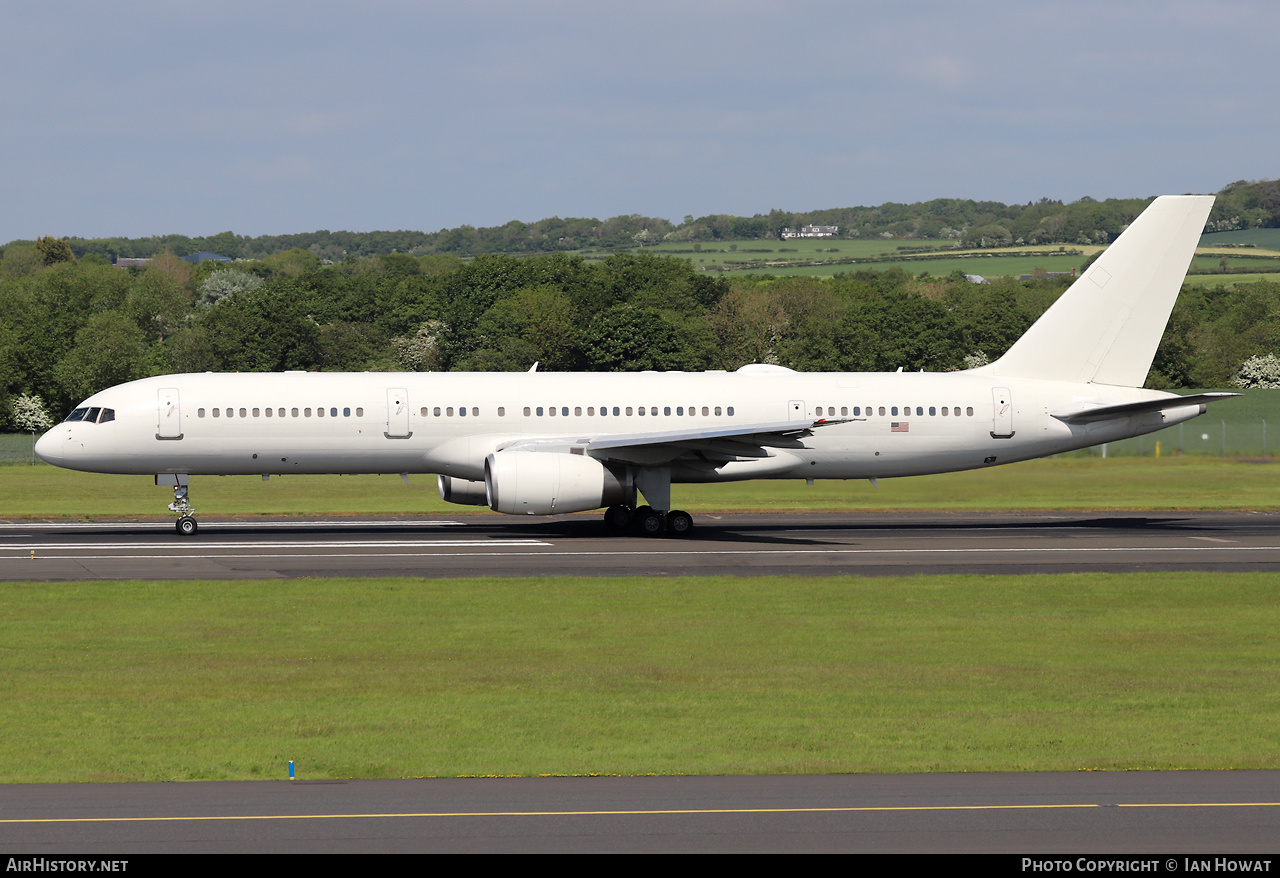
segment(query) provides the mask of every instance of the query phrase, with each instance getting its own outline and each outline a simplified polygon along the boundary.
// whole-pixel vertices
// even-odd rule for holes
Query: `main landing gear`
[[[692,530],[693,520],[690,514],[679,510],[661,511],[645,505],[635,509],[625,505],[616,505],[608,508],[604,515],[604,521],[607,529],[612,533],[621,533],[631,529],[643,536],[659,536],[664,534],[679,537],[685,536]]]
[[[172,486],[174,490],[174,502],[168,505],[169,510],[180,515],[175,524],[176,532],[182,536],[192,536],[198,531],[198,524],[194,516],[196,510],[189,504],[189,477],[185,475],[156,475],[156,485]]]

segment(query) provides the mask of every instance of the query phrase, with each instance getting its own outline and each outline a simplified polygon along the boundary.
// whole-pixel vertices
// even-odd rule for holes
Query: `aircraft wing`
[[[730,427],[724,427],[627,434],[613,434],[590,440],[587,450],[618,448],[632,446],[662,445],[730,438],[735,440],[768,447],[792,447],[795,440],[810,436],[816,428],[852,421],[847,419],[827,419],[797,420],[737,425]]]
[[[1051,416],[1069,424],[1082,424],[1174,408],[1196,405],[1203,406],[1209,402],[1242,395],[1236,393],[1218,392],[1166,397],[1129,403],[1086,407],[1050,412]]]
[[[598,459],[625,462],[640,465],[664,465],[680,459],[696,457],[704,461],[769,458],[775,455],[770,449],[800,449],[805,447],[802,440],[820,428],[862,419],[858,418],[822,418],[743,424],[651,432],[613,433],[567,441],[562,438],[532,439],[505,446],[512,450],[565,450],[578,454],[586,453]]]
[[[587,454],[600,459],[620,460],[640,464],[666,463],[688,455],[696,455],[704,459],[766,458],[771,456],[770,448],[804,448],[802,440],[820,428],[862,419],[843,418],[813,419],[769,422],[646,433],[612,434],[590,439],[586,445]]]

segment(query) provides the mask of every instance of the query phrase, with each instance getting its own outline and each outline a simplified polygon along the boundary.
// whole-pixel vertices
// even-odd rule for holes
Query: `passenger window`
[[[626,416],[631,416],[633,412],[633,411],[632,407],[626,407],[625,412]]]
[[[420,415],[423,417],[427,417],[429,411],[428,407],[423,406],[420,411]]]
[[[721,416],[722,411],[720,406],[716,406],[714,410],[715,417],[716,416]]]
[[[497,409],[498,417],[505,417],[505,407],[501,406]]]
[[[363,407],[356,407],[356,417],[363,417]],[[281,411],[283,415],[283,410],[281,410]]]
[[[454,413],[453,407],[447,407],[445,411],[447,417],[453,417]]]
[[[893,416],[897,416],[898,414],[898,407],[894,406],[895,407],[891,407],[891,415]]]
[[[975,410],[971,407],[967,407],[966,410],[966,415],[969,416],[973,416]]]
[[[566,416],[567,417],[569,413],[569,410],[567,406],[563,407],[562,406],[561,412],[562,416]]]
[[[934,406],[930,406],[929,409],[929,415],[931,416],[935,416],[936,414],[936,409]]]
[[[702,415],[704,416],[708,416],[709,414],[709,409],[707,406],[703,406],[702,409]]]
[[[338,411],[336,407],[330,407],[330,417],[337,417],[337,413]],[[256,410],[255,413],[256,416]]]
[[[664,407],[663,412],[664,416],[670,416],[671,414],[671,407],[668,406]]]
[[[256,407],[252,409],[252,414],[254,418],[260,417],[260,409]]]
[[[344,407],[343,412],[343,417],[350,417],[351,413],[351,409],[348,407]]]
[[[523,415],[527,417],[531,415],[531,408],[527,406],[523,408]]]
[[[556,416],[557,412],[557,408],[553,406],[548,407],[548,416],[552,417]]]
[[[442,411],[441,407],[437,406],[433,408],[433,413],[435,417],[440,417]]]
[[[303,409],[304,413],[304,417],[309,418],[312,416],[312,410],[309,406]]]
[[[580,406],[576,406],[574,410],[574,415],[577,416],[581,416],[582,414],[582,409]]]
[[[645,416],[646,412],[645,407],[642,406],[638,408],[638,415],[641,416]]]
[[[299,416],[299,409],[295,407],[291,409],[291,416],[295,418]]]
[[[681,406],[676,408],[676,412],[677,416],[683,416],[684,414],[684,408]]]
[[[458,408],[459,417],[465,417],[467,414],[467,409],[464,405]]]
[[[620,407],[614,406],[612,411],[612,415],[616,417],[620,415]],[[627,414],[630,414],[629,409]]]
[[[840,412],[841,416],[848,416],[848,406],[842,406]]]
[[[325,417],[325,409],[322,407],[318,407],[316,411],[316,417]],[[243,409],[242,411],[242,417],[243,415]]]
[[[949,416],[949,407],[941,407],[941,415],[945,417]]]
[[[203,408],[199,408],[197,414],[199,418],[204,418],[206,415],[206,410]]]
[[[542,417],[544,414],[544,407],[537,407],[536,414],[538,417]]]
[[[591,406],[587,408],[587,412],[588,416],[595,416],[595,406]]]

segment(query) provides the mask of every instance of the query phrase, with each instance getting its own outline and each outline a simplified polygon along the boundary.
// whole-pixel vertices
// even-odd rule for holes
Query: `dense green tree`
[[[199,323],[207,333],[208,343],[221,371],[267,371],[308,370],[319,366],[319,326],[298,302],[268,286],[240,294],[205,313]]]
[[[60,359],[56,367],[62,398],[74,403],[108,387],[141,377],[141,368],[146,350],[146,342],[140,329],[129,317],[114,311],[106,311],[90,317],[76,335],[74,344]]]
[[[47,266],[62,262],[73,262],[75,257],[69,244],[63,239],[59,239],[48,236],[44,236],[37,239],[34,246],[41,256],[43,264]]]

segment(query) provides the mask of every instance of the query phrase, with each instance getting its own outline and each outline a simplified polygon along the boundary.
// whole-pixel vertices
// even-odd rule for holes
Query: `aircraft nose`
[[[48,431],[37,440],[34,450],[36,455],[41,461],[54,465],[61,465],[63,458],[63,431],[60,425]]]

